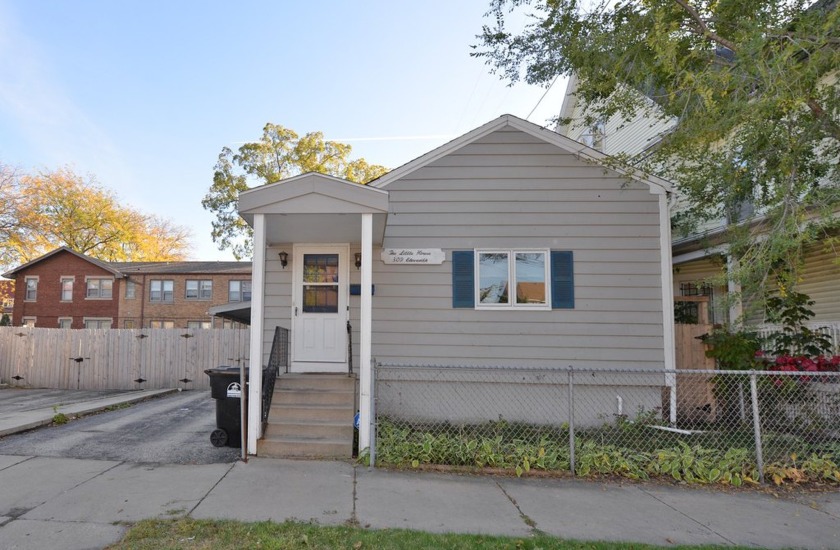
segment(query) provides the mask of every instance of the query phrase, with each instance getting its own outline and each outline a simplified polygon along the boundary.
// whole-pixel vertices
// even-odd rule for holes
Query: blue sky
[[[322,130],[327,138],[353,144],[353,156],[393,168],[506,112],[542,124],[558,114],[566,81],[558,81],[540,102],[546,89],[500,81],[482,61],[469,56],[487,9],[487,0],[434,0],[423,2],[364,1],[349,2],[265,1],[216,2],[208,1],[0,0],[0,162],[29,170],[70,165],[77,173],[94,175],[100,184],[114,190],[123,202],[191,228],[195,245],[191,259],[232,259],[227,253],[218,251],[209,236],[211,217],[199,204],[212,181],[212,169],[221,148],[257,139],[265,122],[279,123],[300,133]]]

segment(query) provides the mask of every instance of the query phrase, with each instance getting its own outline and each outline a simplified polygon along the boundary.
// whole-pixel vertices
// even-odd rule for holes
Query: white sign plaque
[[[381,255],[382,261],[386,264],[422,264],[439,265],[443,263],[445,259],[445,253],[440,249],[409,249],[387,248],[382,250]]]

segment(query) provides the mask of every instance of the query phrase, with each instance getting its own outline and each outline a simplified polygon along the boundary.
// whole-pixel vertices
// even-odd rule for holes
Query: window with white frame
[[[37,301],[38,276],[32,277],[25,277],[25,292],[24,301]]]
[[[150,280],[150,301],[155,302],[160,302],[171,303],[174,299],[174,280]]]
[[[73,295],[74,277],[61,277],[60,281],[61,289],[61,301],[66,302],[71,302],[73,299]]]
[[[86,284],[87,288],[86,293],[86,298],[91,299],[111,299],[113,291],[113,278],[86,278]]]
[[[187,321],[187,329],[207,329],[211,328],[211,323],[208,321]]]
[[[112,318],[84,318],[84,325],[86,329],[110,329],[112,324]]]
[[[136,283],[131,280],[125,280],[125,299],[136,299]]]
[[[212,297],[212,280],[186,280],[185,298],[189,300],[210,300]]]
[[[26,327],[34,328],[36,325],[36,317],[23,317],[22,319],[21,326]]]
[[[229,302],[246,302],[251,300],[251,281],[232,281],[229,282]]]
[[[168,320],[151,320],[149,323],[149,328],[154,329],[170,329],[175,328],[174,321]]]
[[[476,268],[476,304],[478,308],[490,309],[501,308],[550,309],[549,264],[547,250],[509,250],[477,250],[475,262]]]
[[[68,329],[72,328],[72,318],[70,317],[59,317],[58,320],[58,328],[64,329]]]

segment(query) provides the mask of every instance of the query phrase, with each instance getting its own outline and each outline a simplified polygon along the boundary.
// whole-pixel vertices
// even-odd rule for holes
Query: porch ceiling
[[[267,245],[295,242],[361,242],[361,214],[373,214],[373,244],[382,244],[388,209],[388,192],[322,174],[309,173],[243,192],[239,199],[238,209],[241,216],[253,227],[254,214],[264,214],[266,218],[266,241]]]

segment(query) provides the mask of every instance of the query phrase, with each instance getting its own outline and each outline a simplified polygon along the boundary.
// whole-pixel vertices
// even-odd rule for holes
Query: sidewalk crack
[[[736,546],[735,541],[729,539],[709,526],[702,523],[696,519],[678,509],[672,505],[666,502],[662,499],[651,493],[640,486],[638,490],[669,508],[679,514],[711,532],[725,541],[730,545]]]
[[[494,481],[496,485],[516,509],[519,514],[520,518],[532,530],[532,534],[536,536],[544,536],[547,534],[539,529],[536,522],[522,511],[516,500],[512,497],[498,481]]]
[[[357,498],[358,500],[357,491],[357,466],[353,465],[353,480],[352,503],[352,509],[351,516],[347,523],[350,526],[354,527],[358,527],[359,523],[357,515]]]
[[[212,486],[198,501],[187,513],[184,517],[191,517],[193,513],[203,502],[209,495],[227,476],[230,473],[237,463],[238,462],[233,462],[230,466],[225,472]]]

